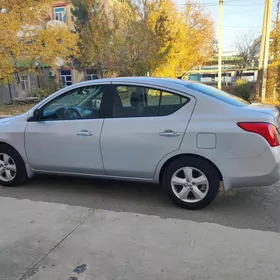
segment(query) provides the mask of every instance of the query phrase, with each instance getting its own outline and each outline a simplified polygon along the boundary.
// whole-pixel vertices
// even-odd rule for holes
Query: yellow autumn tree
[[[275,22],[274,27],[271,33],[271,37],[272,41],[270,48],[270,51],[272,55],[274,63],[275,62],[277,61],[280,62],[280,20],[279,20]]]
[[[180,9],[174,0],[133,0],[111,1],[107,11],[100,5],[98,0],[73,0],[72,2],[75,8],[72,12],[76,19],[76,30],[79,35],[79,50],[77,58],[82,68],[92,66],[98,69],[100,73],[107,75],[130,76],[147,75],[175,77],[181,76],[193,67],[205,63],[213,54],[214,46],[214,24],[209,15],[201,5],[189,1],[184,5],[184,9]]]
[[[280,24],[279,20],[274,23],[274,25],[273,29],[271,33],[271,37],[272,41],[270,47],[270,54],[272,61],[272,62],[268,67],[267,79],[266,88],[266,98],[270,101],[274,99],[278,99],[278,103],[280,100]]]
[[[61,24],[49,24],[49,11],[52,0],[1,0],[0,27],[0,79],[2,80],[11,77],[13,73],[25,71],[37,71],[40,66],[44,65],[50,67],[55,67],[56,61],[58,57],[65,60],[70,56],[74,54],[76,50],[76,35]]]
[[[115,4],[113,10],[113,39],[111,47],[114,57],[113,66],[116,71],[118,76],[133,76],[146,75],[153,66],[154,64],[158,62],[158,46],[156,38],[149,27],[148,20],[149,6],[147,5],[141,6],[142,2],[132,1],[123,1],[125,2]]]
[[[214,23],[209,14],[199,3],[195,3],[191,1],[187,1],[183,8],[179,9],[169,0],[162,8],[166,13],[168,17],[168,22],[172,28],[171,33],[171,38],[172,44],[166,58],[166,62],[156,68],[153,72],[153,75],[175,77],[180,77],[190,70],[194,67],[202,65],[208,61],[213,55],[215,47],[215,38]],[[162,15],[163,12],[160,8],[154,12]]]
[[[154,76],[176,77],[180,77],[193,68],[204,64],[212,57],[215,51],[215,39],[214,22],[203,6],[188,0],[181,10],[174,0],[127,0],[122,3],[131,9],[125,9],[121,8],[118,16],[122,19],[117,30],[121,36],[118,35],[117,49],[119,50],[116,54],[118,61],[116,69],[122,69],[121,75],[141,75],[149,73]]]

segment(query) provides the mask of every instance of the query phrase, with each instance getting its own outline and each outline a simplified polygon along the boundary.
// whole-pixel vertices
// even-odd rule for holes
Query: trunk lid
[[[279,111],[275,106],[267,104],[259,103],[253,103],[247,107],[245,108],[248,108],[250,110],[259,112],[273,116],[274,120],[274,123],[278,129],[279,131],[280,124],[279,115]]]

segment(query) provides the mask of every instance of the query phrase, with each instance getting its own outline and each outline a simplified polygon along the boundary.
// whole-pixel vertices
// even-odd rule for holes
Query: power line
[[[261,6],[265,4],[263,3],[254,3],[256,2],[249,4],[238,4],[236,5],[232,4],[228,4],[225,1],[224,5],[226,6],[237,7],[247,6],[249,7],[256,6]],[[209,2],[205,3],[201,2],[191,2],[191,4],[200,4],[202,5],[214,7],[212,6],[219,6],[219,3],[215,2]],[[184,6],[191,5],[188,3],[177,3],[177,5],[181,5]],[[231,1],[234,2],[236,1]]]
[[[259,29],[262,27],[250,26],[244,26],[230,25],[223,25],[224,27],[235,28],[250,28]],[[214,25],[218,27],[220,25]]]
[[[238,6],[236,7],[242,6],[240,7],[245,6],[251,7],[254,6],[260,6],[265,5],[265,1],[264,0],[260,2],[256,2],[255,0],[250,0],[253,2],[249,3],[248,2],[250,1],[246,0],[247,4],[230,4],[233,3],[240,2],[244,3],[244,0],[227,0],[225,1],[224,2],[224,6]],[[218,1],[212,2],[206,2],[194,1],[189,2],[192,4],[197,4],[213,6],[219,6],[219,5]],[[189,3],[179,3],[176,5],[189,5]],[[278,0],[273,0],[274,3],[278,3]]]
[[[253,4],[236,4],[238,5],[231,4],[227,4],[226,6],[236,7],[251,6],[249,7],[254,6],[262,6],[265,4],[263,3],[255,3]]]
[[[259,13],[259,8],[254,8],[256,9],[246,9],[236,12],[223,13],[225,14],[223,15],[238,15],[242,13],[246,13],[251,12],[249,13],[253,12],[257,12],[258,11]]]
[[[193,1],[190,3],[195,3],[206,4],[206,5],[210,4],[213,5],[211,4],[219,5],[219,3],[216,3],[219,1],[211,2],[203,2],[197,1]],[[239,1],[240,2],[244,2],[244,0],[226,0],[228,1],[224,1],[224,4],[231,3],[235,3]],[[259,4],[264,4],[264,1],[260,1],[262,2],[257,2],[258,5]],[[255,3],[256,3],[256,1],[251,0]],[[253,3],[249,4],[247,5],[252,5]]]

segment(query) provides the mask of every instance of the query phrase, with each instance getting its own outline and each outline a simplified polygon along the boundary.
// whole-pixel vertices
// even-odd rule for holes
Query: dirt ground
[[[18,115],[23,113],[27,111],[32,108],[35,104],[23,104],[25,105],[19,104],[21,105],[0,105],[0,115]]]

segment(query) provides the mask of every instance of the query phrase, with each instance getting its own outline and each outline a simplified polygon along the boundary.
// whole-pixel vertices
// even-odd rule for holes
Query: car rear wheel
[[[220,182],[219,175],[215,167],[210,163],[208,161],[198,157],[191,156],[189,157],[182,157],[170,163],[164,171],[162,183],[164,188],[174,203],[182,207],[193,210],[204,208],[210,204],[215,198],[219,190]]]
[[[26,172],[24,161],[16,150],[9,146],[0,146],[0,184],[4,186],[16,186],[22,184],[26,181],[27,177]]]

